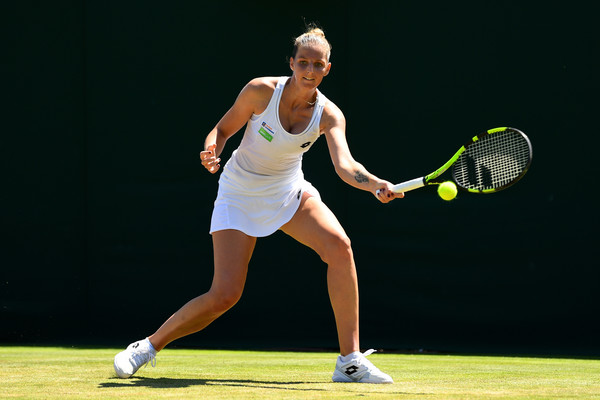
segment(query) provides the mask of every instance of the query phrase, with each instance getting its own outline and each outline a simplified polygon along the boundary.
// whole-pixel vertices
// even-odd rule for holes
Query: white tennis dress
[[[301,167],[303,155],[320,136],[320,121],[327,98],[317,90],[317,99],[310,122],[305,130],[298,134],[291,134],[282,127],[279,118],[279,107],[282,91],[289,77],[280,77],[266,110],[259,115],[252,115],[247,124],[242,141],[224,167],[219,180],[219,188],[211,220],[210,233],[226,229],[235,229],[255,237],[263,237],[272,234],[291,219],[298,208],[303,191],[307,191],[313,195],[319,197],[318,191],[305,180]]]

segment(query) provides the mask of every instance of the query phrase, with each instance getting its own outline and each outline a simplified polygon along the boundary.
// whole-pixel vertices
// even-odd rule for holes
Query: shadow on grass
[[[104,382],[99,384],[98,388],[114,388],[137,387],[146,387],[159,389],[182,388],[186,388],[192,386],[198,386],[209,385],[256,388],[307,391],[325,391],[325,389],[294,387],[298,385],[311,384],[319,384],[323,382],[316,382],[294,381],[288,382],[268,381],[248,380],[226,379],[207,379],[163,378],[134,377],[127,380],[116,378],[110,378],[110,382]]]
[[[99,383],[99,388],[115,388],[138,387],[145,387],[159,389],[185,388],[193,386],[200,386],[209,385],[214,386],[237,387],[284,390],[288,391],[319,392],[329,391],[329,389],[309,387],[299,387],[299,385],[311,385],[322,384],[326,382],[291,381],[287,382],[271,381],[228,379],[207,379],[163,378],[135,377],[126,380],[114,377],[108,382]],[[428,395],[428,393],[387,392],[384,394],[393,395],[409,395],[413,396]],[[340,390],[344,386],[349,384],[340,383]]]

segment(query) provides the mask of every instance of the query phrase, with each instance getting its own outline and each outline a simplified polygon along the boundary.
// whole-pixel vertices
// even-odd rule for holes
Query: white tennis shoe
[[[141,367],[149,363],[149,361],[153,368],[156,364],[156,351],[148,339],[146,339],[135,342],[129,345],[127,349],[117,354],[114,359],[114,368],[118,377],[123,378],[129,378]]]
[[[332,378],[333,382],[348,382],[369,383],[384,384],[393,383],[393,379],[388,375],[382,372],[369,361],[365,357],[376,351],[371,349],[363,353],[355,352],[343,358],[341,355],[337,357],[336,367]],[[343,360],[349,358],[348,362]]]

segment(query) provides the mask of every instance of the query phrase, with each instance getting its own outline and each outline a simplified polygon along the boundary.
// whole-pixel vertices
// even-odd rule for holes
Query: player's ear
[[[292,57],[290,57],[289,65],[291,70],[293,71],[294,70],[293,66],[294,58]]]
[[[325,70],[324,76],[327,76],[329,74],[331,67],[331,63],[329,62]]]

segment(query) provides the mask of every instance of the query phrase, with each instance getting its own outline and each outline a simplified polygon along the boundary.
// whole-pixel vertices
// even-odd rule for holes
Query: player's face
[[[298,49],[295,57],[290,59],[290,67],[293,71],[295,78],[300,84],[315,88],[320,84],[324,77],[328,75],[331,65],[327,59],[327,51],[324,46],[314,45],[309,46],[303,46]]]

